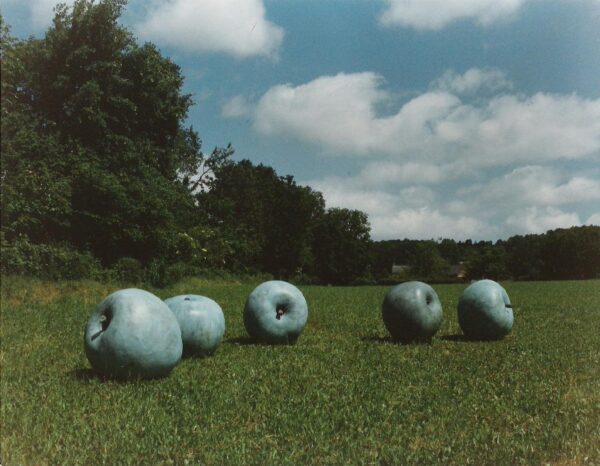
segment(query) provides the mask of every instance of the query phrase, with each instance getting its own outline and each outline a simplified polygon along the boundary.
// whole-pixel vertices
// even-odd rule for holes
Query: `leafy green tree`
[[[372,264],[372,273],[377,277],[382,278],[386,278],[391,272],[393,265],[405,265],[410,266],[416,253],[418,246],[422,241],[416,240],[403,239],[401,240],[388,240],[373,242],[371,250]]]
[[[503,245],[494,245],[490,243],[481,242],[477,247],[472,250],[468,258],[467,267],[467,276],[471,279],[479,279],[486,278],[496,280],[506,279],[510,277],[507,266],[508,260],[508,256]]]
[[[448,274],[449,265],[448,261],[442,257],[438,250],[436,243],[433,241],[421,241],[418,244],[409,262],[411,269],[411,274],[416,277],[423,278],[431,278],[442,277]]]
[[[451,239],[442,239],[437,246],[437,248],[441,256],[450,264],[456,264],[462,260],[461,253],[459,246],[455,240]]]
[[[505,242],[505,247],[508,255],[507,266],[510,276],[517,280],[539,280],[542,276],[543,266],[542,255],[543,235],[517,235],[510,238]]]
[[[597,278],[600,274],[600,226],[582,226],[548,231],[545,236],[541,250],[541,258],[543,265],[543,277],[549,279],[582,279]]]
[[[232,268],[245,268],[269,272],[278,277],[287,278],[303,270],[311,261],[311,247],[313,225],[324,209],[324,202],[322,196],[308,187],[299,186],[291,176],[279,177],[273,168],[262,165],[253,165],[248,159],[235,163],[222,164],[216,169],[214,178],[209,184],[209,189],[198,194],[199,206],[206,216],[207,223],[222,233],[233,246],[234,254],[228,261]]]
[[[177,234],[196,228],[200,219],[193,191],[207,181],[194,179],[200,167],[207,167],[208,173],[227,161],[232,148],[217,149],[207,157],[202,153],[200,139],[193,129],[184,127],[183,123],[192,101],[190,96],[182,92],[183,80],[179,67],[161,54],[153,44],[138,45],[130,32],[117,22],[126,2],[119,0],[76,0],[72,7],[57,5],[54,22],[43,38],[19,42],[12,39],[3,24],[2,44],[2,234],[7,241],[22,235],[41,243],[68,241],[81,250],[90,250],[108,266],[120,257],[132,257],[146,263],[152,260],[166,260],[175,255]]]
[[[2,68],[1,91],[1,162],[0,182],[2,197],[2,233],[5,240],[10,241],[19,238],[28,238],[35,242],[63,241],[68,238],[69,219],[71,214],[70,197],[70,180],[56,174],[68,169],[68,162],[54,134],[40,129],[44,126],[40,120],[31,110],[22,94],[29,75],[26,65],[27,56],[24,44],[11,36],[9,29],[0,16],[1,37],[0,50]]]
[[[369,273],[370,248],[371,244],[370,235],[370,227],[367,216],[363,211],[338,208],[329,208],[317,222],[314,231],[313,243],[314,265],[312,272],[321,282],[331,284],[350,284]]]

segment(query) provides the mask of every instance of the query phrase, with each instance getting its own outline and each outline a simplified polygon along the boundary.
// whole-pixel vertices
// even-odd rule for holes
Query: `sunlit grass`
[[[190,279],[165,290],[152,290],[163,298],[186,292],[207,295],[221,304],[228,322],[224,341],[213,358],[183,360],[167,380],[121,383],[95,378],[83,353],[83,327],[95,304],[120,285],[91,282],[48,282],[4,277],[2,285],[1,344],[1,464],[245,464],[439,463],[444,464],[591,464],[600,462],[600,282],[505,283],[515,307],[515,328],[504,341],[487,343],[463,341],[456,319],[456,304],[463,285],[435,285],[444,307],[444,323],[432,344],[402,346],[390,343],[380,317],[380,305],[387,288],[302,287],[310,308],[309,323],[295,347],[254,345],[246,336],[242,320],[243,302],[256,284]]]

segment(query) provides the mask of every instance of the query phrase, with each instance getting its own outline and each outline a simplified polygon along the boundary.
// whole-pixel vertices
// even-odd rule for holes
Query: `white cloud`
[[[445,72],[442,77],[434,81],[433,86],[459,95],[464,94],[471,94],[483,89],[494,91],[512,88],[512,84],[507,78],[505,73],[497,69],[485,69],[471,68],[461,75],[451,71]]]
[[[433,83],[430,89],[405,102],[393,115],[378,115],[377,107],[392,99],[392,94],[383,88],[383,78],[371,72],[324,76],[297,86],[286,84],[272,87],[258,101],[254,114],[254,129],[266,135],[285,135],[316,144],[331,155],[385,156],[401,162],[458,163],[480,166],[508,165],[517,161],[537,163],[548,160],[581,158],[600,154],[600,99],[586,99],[578,96],[540,93],[529,96],[510,94],[493,95],[470,102],[464,102],[458,94],[486,86],[490,89],[507,89],[508,82],[502,73],[495,71],[468,70],[464,75],[449,74]]]
[[[402,164],[386,161],[381,162],[374,162],[366,165],[362,170],[360,176],[361,182],[366,185],[375,186],[380,186],[386,184],[405,182],[417,182],[427,184],[432,183],[436,183],[446,178],[451,171],[443,167],[438,165],[414,162],[410,162]]]
[[[350,208],[362,210],[372,215],[386,215],[400,203],[405,206],[416,207],[422,207],[431,203],[435,197],[434,191],[425,186],[411,185],[399,187],[392,192],[387,192],[376,186],[371,186],[364,184],[360,177],[354,178],[345,178],[330,176],[323,179],[307,182],[313,187],[324,194],[330,206]]]
[[[600,212],[599,212],[591,215],[585,223],[587,225],[595,225],[600,226]]]
[[[221,112],[222,117],[227,118],[237,118],[247,116],[251,114],[251,109],[249,104],[246,98],[240,95],[237,95],[228,100],[222,107]]]
[[[253,106],[237,98],[231,101],[232,115],[238,107],[251,111],[255,131],[268,136],[286,136],[317,145],[324,155],[340,157],[363,157],[364,163],[355,176],[347,178],[329,177],[307,183],[323,193],[328,205],[364,210],[369,216],[374,237],[378,239],[404,237],[504,238],[519,233],[541,232],[547,229],[581,224],[576,204],[600,200],[600,182],[596,171],[566,173],[552,166],[555,161],[579,159],[582,166],[600,159],[600,101],[577,96],[539,93],[530,96],[513,93],[511,84],[502,71],[472,69],[462,74],[448,72],[421,93],[413,96],[390,113],[383,114],[377,109],[396,100],[397,94],[387,90],[383,78],[373,72],[347,73],[321,77],[300,85],[285,84],[272,87]]]
[[[54,8],[56,5],[56,0],[33,0],[30,4],[32,19],[32,24],[35,29],[41,29],[48,26],[51,22],[54,16]],[[67,1],[63,3],[70,5],[72,5],[73,1]]]
[[[397,0],[387,0],[387,8],[381,16],[380,20],[383,25],[390,26],[403,26],[417,29],[432,30],[440,29],[450,23],[460,20],[473,20],[479,24],[485,26],[500,21],[509,19],[518,11],[525,0]]]
[[[313,188],[323,193],[329,207],[344,207],[350,209],[359,209],[368,214],[374,239],[405,238],[429,238],[450,237],[460,239],[480,237],[490,234],[485,224],[473,216],[448,214],[443,212],[444,201],[439,199],[432,188],[416,184],[409,184],[407,178],[395,179],[396,186],[386,188],[385,183],[376,184],[372,178],[373,171],[367,167],[359,176],[352,178],[329,177],[308,182]]]
[[[485,227],[482,223],[475,218],[463,215],[457,216],[444,214],[433,206],[435,199],[435,194],[433,190],[420,186],[410,186],[393,192],[386,192],[376,188],[363,188],[357,180],[336,178],[329,178],[308,183],[316,189],[322,192],[329,206],[342,207],[362,210],[368,214],[374,239],[407,238],[428,238],[449,237],[465,239],[481,234]]]
[[[368,214],[374,239],[405,238],[428,238],[449,237],[465,239],[490,233],[484,224],[473,216],[447,214],[434,205],[443,205],[443,201],[437,203],[436,194],[432,188],[419,185],[406,184],[387,191],[378,186],[369,184],[367,170],[355,178],[329,177],[308,182],[313,188],[323,193],[329,207],[341,207],[362,210]]]
[[[300,86],[279,85],[268,90],[258,102],[255,117],[255,129],[264,134],[287,134],[310,141],[320,143],[335,150],[346,150],[354,152],[365,152],[371,150],[376,143],[372,128],[376,118],[374,106],[386,99],[387,93],[378,88],[381,78],[373,72],[348,74],[342,73],[335,76],[325,76]]]
[[[593,200],[600,200],[600,180],[593,179],[579,175],[566,179],[558,170],[540,166],[527,166],[517,168],[501,177],[493,179],[487,183],[475,185],[459,191],[459,194],[468,199],[472,199],[470,209],[473,203],[488,205],[495,201],[512,209],[518,205],[555,206]]]
[[[323,193],[328,206],[342,207],[362,210],[368,214],[374,239],[406,238],[428,238],[451,237],[457,239],[489,239],[506,238],[514,234],[539,233],[555,228],[581,225],[579,214],[569,210],[579,202],[600,200],[600,180],[578,175],[567,175],[549,167],[527,166],[514,169],[505,174],[449,192],[447,186],[423,183],[431,181],[415,172],[413,176],[384,176],[387,171],[396,175],[405,167],[386,162],[368,164],[356,177],[330,177],[306,182],[315,189]],[[434,179],[445,180],[443,173],[434,172]],[[599,217],[591,216],[587,223],[598,222]]]
[[[557,208],[553,207],[540,208],[535,206],[519,210],[514,214],[510,215],[506,220],[506,224],[515,231],[530,233],[543,233],[551,229],[560,228],[567,228],[573,226],[577,226],[581,224],[579,217],[576,213],[565,212]]]
[[[512,170],[504,175],[492,179],[484,183],[478,183],[459,190],[455,193],[455,200],[452,204],[452,211],[456,214],[474,213],[487,224],[496,226],[495,237],[506,237],[518,233],[541,233],[551,229],[581,225],[580,216],[572,210],[578,203],[600,200],[600,180],[576,174],[566,174],[557,169],[539,166],[524,166]]]
[[[456,216],[448,215],[435,208],[424,207],[412,209],[401,208],[387,217],[377,216],[370,218],[372,229],[378,238],[399,239],[407,238],[412,239],[424,239],[453,238],[458,240],[486,236],[487,228],[479,219],[471,216]]]
[[[213,52],[226,53],[239,58],[254,56],[275,57],[283,41],[284,30],[266,19],[263,0],[205,0],[201,1],[189,0],[154,0],[146,18],[135,26],[135,30],[141,38],[189,52]]]

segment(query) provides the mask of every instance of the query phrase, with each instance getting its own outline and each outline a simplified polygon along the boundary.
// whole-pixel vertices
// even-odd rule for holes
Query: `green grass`
[[[212,359],[184,359],[165,380],[127,382],[103,381],[93,375],[83,351],[83,328],[95,304],[118,286],[91,282],[54,283],[5,277],[2,284],[1,345],[1,465],[23,464],[343,464],[600,464],[600,281],[505,284],[515,307],[514,332],[503,341],[489,343],[462,341],[456,318],[456,304],[463,285],[435,285],[445,311],[444,324],[432,344],[398,346],[388,341],[380,316],[380,305],[387,288],[302,287],[310,308],[309,322],[297,344],[291,347],[260,346],[249,343],[241,320],[244,300],[255,284],[247,284],[188,280],[166,290],[153,290],[162,298],[186,292],[208,295],[222,304],[228,324],[224,341]]]

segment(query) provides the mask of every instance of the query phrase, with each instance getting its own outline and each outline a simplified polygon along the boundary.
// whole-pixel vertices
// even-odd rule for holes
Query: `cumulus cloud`
[[[384,26],[401,26],[427,30],[438,30],[451,23],[460,20],[472,20],[481,25],[486,26],[496,22],[509,19],[516,14],[526,0],[394,0],[386,0],[387,7],[379,19]]]
[[[515,214],[510,215],[506,220],[506,225],[515,229],[515,230],[530,233],[542,233],[554,228],[567,228],[573,226],[577,226],[581,224],[578,214],[573,212],[566,212],[554,207],[550,207],[540,208],[536,206],[518,210]]]
[[[438,165],[414,162],[398,163],[387,161],[369,163],[363,168],[359,177],[360,183],[367,186],[380,186],[386,184],[395,184],[401,182],[410,182],[418,180],[418,182],[425,184],[440,182],[453,172],[449,167],[443,167]]]
[[[461,75],[451,70],[444,73],[442,77],[434,81],[433,87],[445,90],[457,94],[471,94],[483,89],[494,92],[499,90],[512,88],[512,84],[503,71],[496,69],[485,69],[471,68]]]
[[[487,237],[489,228],[480,220],[472,216],[453,216],[431,207],[424,207],[416,209],[401,208],[387,217],[374,217],[371,221],[373,231],[382,238],[436,239],[441,238],[453,238],[459,240],[477,237]]]
[[[382,77],[373,72],[347,73],[321,77],[300,85],[284,84],[272,87],[252,105],[238,96],[230,101],[224,114],[233,115],[248,111],[256,131],[264,135],[292,137],[320,148],[324,156],[363,158],[363,165],[352,178],[331,177],[307,182],[323,193],[329,205],[359,209],[368,213],[375,238],[413,237],[500,238],[519,233],[540,232],[546,229],[581,224],[581,219],[575,211],[578,204],[600,201],[600,181],[596,172],[565,173],[553,165],[576,159],[584,166],[600,159],[600,99],[587,99],[574,94],[567,95],[540,93],[525,95],[514,93],[510,82],[502,71],[492,69],[471,69],[462,74],[448,72],[389,112],[389,103],[398,100]],[[379,111],[385,104],[388,113]]]
[[[221,109],[221,116],[225,118],[237,118],[247,116],[251,114],[251,109],[249,104],[246,98],[240,95],[237,95],[225,102]]]
[[[435,164],[424,162],[398,162],[383,159],[379,161],[371,161],[364,165],[357,176],[345,179],[351,181],[355,186],[366,187],[380,187],[389,185],[406,184],[412,184],[416,183],[424,185],[430,185],[457,178],[474,173],[472,169],[466,165],[461,163]]]
[[[53,0],[35,0],[30,2],[32,24],[35,29],[41,29],[48,26],[51,22],[54,16],[54,7],[56,6],[56,2]],[[73,1],[66,1],[65,4],[72,5]]]
[[[519,167],[499,176],[493,176],[484,182],[471,182],[468,186],[449,191],[447,186],[436,184],[435,180],[444,180],[444,167],[430,179],[419,175],[426,167],[394,165],[386,162],[369,164],[355,177],[330,177],[309,181],[308,184],[323,193],[328,205],[362,210],[368,214],[374,239],[406,238],[429,238],[450,237],[458,239],[505,238],[514,234],[539,233],[555,228],[566,227],[582,224],[579,215],[571,210],[578,203],[600,201],[600,179],[575,174],[567,175],[551,167],[533,166]],[[596,215],[589,218],[586,223],[598,222],[600,218]],[[406,168],[406,177],[401,171]]]
[[[341,73],[335,76],[323,76],[300,86],[279,85],[272,88],[265,93],[258,103],[255,115],[255,128],[260,132],[267,135],[276,134],[287,134],[335,149],[362,152],[367,151],[377,143],[370,131],[377,118],[373,107],[386,99],[387,93],[379,88],[381,77],[371,72],[349,74]]]
[[[457,215],[446,213],[436,206],[444,203],[438,201],[435,191],[429,187],[408,184],[388,191],[365,182],[362,176],[354,178],[329,177],[308,182],[313,187],[323,193],[328,205],[361,210],[368,214],[372,230],[372,234],[375,239],[408,238],[428,238],[449,237],[464,239],[490,233],[484,223],[475,217],[467,215]]]
[[[257,56],[276,57],[284,36],[284,30],[266,19],[265,8],[262,0],[204,0],[200,2],[192,0],[154,0],[149,8],[149,15],[134,27],[140,38],[189,52],[196,53],[213,52],[230,54],[238,58]]]
[[[587,218],[586,225],[595,225],[600,226],[600,212],[592,214],[588,219]]]
[[[321,180],[314,180],[308,182],[312,187],[323,193],[328,205],[361,210],[368,214],[374,237],[379,239],[384,238],[398,238],[407,237],[411,238],[434,237],[443,231],[448,234],[469,236],[476,221],[472,219],[450,217],[430,208],[435,199],[435,192],[428,187],[416,185],[408,185],[392,191],[386,191],[366,181],[362,175],[355,178],[327,177]]]
[[[565,179],[559,170],[548,167],[536,166],[527,166],[516,168],[502,176],[494,179],[484,184],[478,184],[459,191],[459,195],[472,199],[470,209],[476,203],[483,206],[488,205],[497,200],[502,204],[508,206],[512,211],[516,205],[556,206],[587,201],[600,200],[600,180],[578,175]]]
[[[600,99],[585,99],[575,94],[569,95],[538,93],[528,96],[504,93],[464,101],[460,94],[484,87],[488,89],[507,89],[508,81],[500,71],[472,69],[462,75],[448,74],[433,83],[430,88],[404,103],[391,115],[380,115],[376,109],[393,99],[393,94],[384,88],[384,81],[378,74],[368,72],[323,76],[302,85],[283,84],[272,87],[258,101],[254,115],[255,130],[266,135],[285,135],[316,144],[330,154],[379,157],[383,155],[404,161],[453,162],[459,161],[480,166],[508,165],[514,162],[536,162],[548,160],[581,158],[600,154]]]

